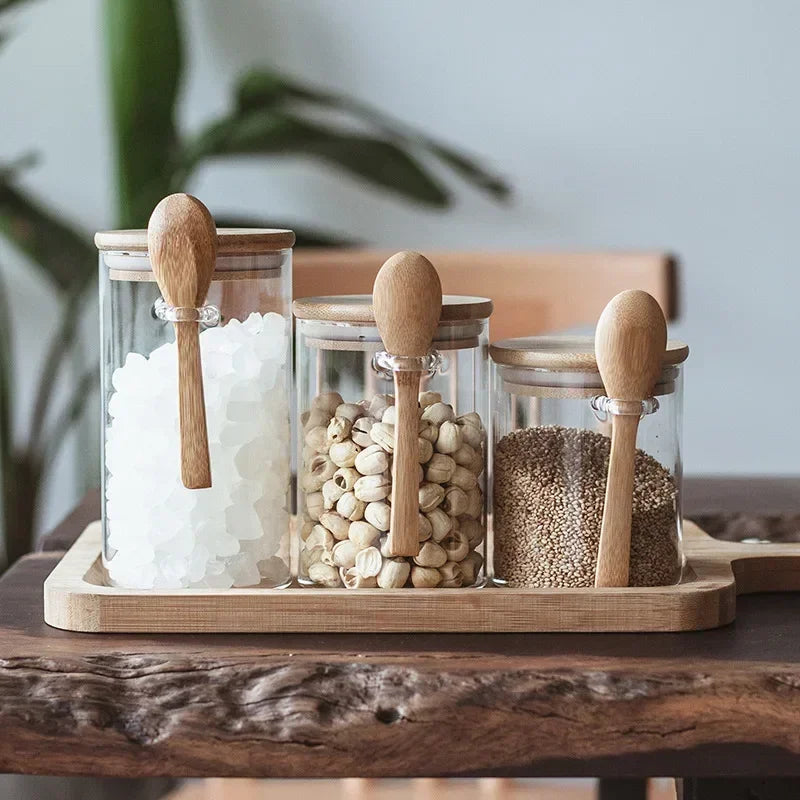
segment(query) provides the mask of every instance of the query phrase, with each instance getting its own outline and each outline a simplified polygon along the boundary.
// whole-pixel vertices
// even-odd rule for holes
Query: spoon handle
[[[181,468],[182,480],[185,487],[191,489],[207,488],[211,486],[211,477],[206,419],[199,340],[199,327],[197,322],[175,322],[178,362],[178,383],[181,444]]]
[[[629,582],[630,547],[635,454],[639,417],[631,415],[613,415],[612,420],[612,430],[610,456],[594,587],[626,587]]]
[[[416,556],[419,552],[419,498],[418,396],[421,376],[419,372],[397,371],[394,373],[396,416],[390,530],[387,545],[391,556]]]

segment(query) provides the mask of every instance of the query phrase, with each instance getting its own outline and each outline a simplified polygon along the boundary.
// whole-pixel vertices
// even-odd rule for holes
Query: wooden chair
[[[623,289],[645,289],[658,300],[668,320],[677,316],[676,282],[677,260],[664,252],[460,252],[424,251],[439,271],[445,293],[488,296],[495,302],[490,331],[493,340],[510,337],[555,332],[595,323],[608,300]],[[393,251],[357,249],[322,250],[298,248],[294,254],[294,296],[370,293],[377,269]]]

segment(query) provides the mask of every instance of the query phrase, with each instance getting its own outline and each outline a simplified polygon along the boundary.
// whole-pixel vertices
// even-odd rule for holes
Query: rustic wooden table
[[[685,783],[685,798],[799,797],[800,784],[785,779],[800,775],[800,594],[768,594],[740,597],[736,623],[715,631],[678,634],[398,635],[86,635],[53,630],[42,622],[42,582],[70,543],[98,512],[96,492],[42,543],[42,551],[21,559],[0,580],[0,772],[111,776],[255,776],[259,777],[436,776],[446,775],[643,777],[660,775],[706,778]],[[705,522],[719,533],[777,529],[784,537],[800,533],[800,480],[707,480],[687,483],[688,516],[713,513]],[[642,783],[604,783],[605,798],[643,797]],[[743,779],[766,775],[776,778],[766,783]]]

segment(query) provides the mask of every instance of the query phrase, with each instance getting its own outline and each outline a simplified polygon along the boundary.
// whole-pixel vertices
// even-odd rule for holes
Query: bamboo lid
[[[217,228],[217,256],[254,254],[281,250],[293,247],[295,240],[294,231],[281,229],[235,228]],[[143,229],[100,231],[95,234],[94,240],[98,250],[105,251],[140,253],[147,253],[147,231]]]
[[[598,372],[594,349],[594,339],[590,336],[535,336],[501,340],[490,345],[490,355],[494,362],[501,365],[544,369],[557,371]],[[663,362],[663,366],[673,366],[685,361],[689,353],[689,346],[679,341],[668,341]]]
[[[353,323],[376,326],[371,295],[342,295],[340,296],[323,296],[304,298],[293,301],[293,313],[296,318],[306,320]],[[443,295],[440,322],[450,322],[481,319],[486,319],[492,314],[493,304],[489,298],[455,295]]]

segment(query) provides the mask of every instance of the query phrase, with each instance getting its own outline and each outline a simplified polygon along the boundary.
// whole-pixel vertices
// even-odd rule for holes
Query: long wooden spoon
[[[208,209],[195,197],[179,193],[164,198],[154,209],[148,224],[148,250],[154,274],[163,297],[173,307],[199,308],[204,304],[215,266],[217,237],[215,223]],[[174,325],[176,335],[178,362],[178,381],[181,445],[181,473],[184,486],[190,489],[211,487],[211,476],[199,340],[199,323],[195,321],[176,321]]]
[[[419,253],[403,251],[389,258],[377,274],[373,289],[373,307],[378,330],[387,352],[394,356],[421,357],[428,354],[441,315],[442,295],[440,279],[433,265]],[[416,556],[419,551],[418,521],[419,513],[418,488],[418,399],[421,371],[394,371],[396,415],[391,514],[387,547],[392,556]]]
[[[642,290],[628,290],[617,295],[610,301],[599,318],[595,336],[596,359],[607,397],[621,401],[642,401],[651,397],[662,368],[667,339],[666,322],[661,308],[652,296]],[[640,415],[634,414],[612,415],[611,447],[595,581],[596,588],[628,586],[629,574],[632,502],[636,440]]]

